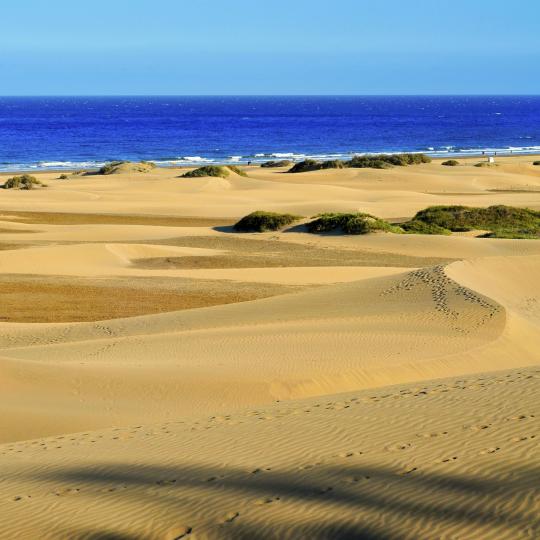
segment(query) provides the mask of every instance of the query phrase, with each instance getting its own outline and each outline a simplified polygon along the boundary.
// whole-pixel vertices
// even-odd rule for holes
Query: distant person
[[[248,161],[247,165],[250,166],[252,162],[250,161]]]

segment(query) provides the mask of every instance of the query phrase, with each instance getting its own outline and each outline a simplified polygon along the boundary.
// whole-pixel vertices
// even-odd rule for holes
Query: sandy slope
[[[539,481],[538,422],[540,415],[537,393],[540,370],[535,368],[427,382],[274,404],[224,415],[209,415],[187,420],[95,431],[1,445],[0,523],[5,538],[103,539],[253,538],[376,539],[458,538],[505,539],[535,538],[540,534],[538,514]]]
[[[291,175],[251,168],[249,178],[180,180],[175,170],[54,181],[52,173],[42,175],[51,187],[42,190],[0,193],[0,318],[17,320],[17,312],[63,310],[62,323],[0,323],[0,538],[426,538],[531,538],[538,534],[538,404],[540,349],[540,241],[379,234],[359,237],[310,235],[300,230],[240,235],[232,233],[223,216],[238,216],[258,208],[288,210],[307,215],[323,210],[362,210],[389,217],[406,217],[429,204],[512,204],[540,208],[540,171],[521,157],[500,159],[498,168],[478,169],[471,160],[452,170],[437,163],[389,171],[350,170]],[[95,317],[85,322],[67,322],[73,309],[92,312],[92,295],[101,295]],[[115,318],[118,304],[138,303],[134,317]],[[179,297],[158,307],[159,294]]]
[[[122,174],[111,176],[74,177],[68,180],[57,180],[58,175],[54,173],[38,174],[50,187],[22,194],[10,191],[1,194],[0,210],[17,210],[82,213],[155,214],[178,216],[241,216],[260,207],[270,210],[290,211],[308,216],[326,210],[361,210],[385,217],[407,217],[420,209],[433,204],[463,204],[484,206],[502,203],[540,208],[540,170],[532,165],[533,158],[526,156],[498,159],[498,167],[478,168],[473,166],[479,159],[461,160],[463,165],[459,167],[442,167],[439,160],[432,163],[413,167],[399,167],[387,170],[348,169],[337,172],[330,170],[290,175],[282,174],[285,170],[269,170],[253,167],[248,170],[248,179],[232,173],[227,179],[217,178],[187,179],[178,177],[184,170],[172,169],[156,169],[150,173],[137,175]],[[0,174],[0,180],[9,176]]]

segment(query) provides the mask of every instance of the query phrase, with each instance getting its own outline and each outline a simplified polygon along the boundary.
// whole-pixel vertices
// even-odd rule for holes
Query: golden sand
[[[236,218],[257,209],[288,211],[307,216],[323,211],[366,211],[385,218],[404,218],[431,204],[514,205],[540,209],[540,171],[529,157],[498,158],[498,167],[476,168],[472,159],[450,169],[438,163],[385,170],[330,170],[294,175],[250,167],[247,177],[180,179],[178,170],[155,169],[149,173],[78,177],[58,181],[52,172],[39,175],[51,187],[32,191],[2,191],[0,199],[0,406],[0,538],[244,539],[355,538],[532,538],[539,535],[538,442],[540,359],[540,241],[481,239],[470,235],[434,236],[378,234],[363,236],[309,235],[300,228],[263,234],[237,234],[230,227]]]

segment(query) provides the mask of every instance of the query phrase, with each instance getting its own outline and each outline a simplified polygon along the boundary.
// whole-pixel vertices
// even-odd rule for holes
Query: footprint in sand
[[[258,506],[269,504],[276,502],[280,500],[280,497],[268,497],[266,498],[262,498],[255,501],[255,505]]]
[[[529,440],[535,439],[536,437],[536,435],[532,435],[528,436],[521,436],[515,437],[510,440],[513,442],[523,442]]]
[[[444,432],[438,432],[428,433],[418,434],[415,436],[422,438],[433,438],[441,436],[448,435],[448,432],[446,431],[442,431]]]
[[[369,480],[371,477],[367,475],[363,476],[353,476],[346,479],[348,483],[357,483],[362,481]]]
[[[388,451],[401,451],[406,450],[411,448],[413,446],[409,443],[398,443],[386,447],[387,452]]]
[[[500,449],[500,447],[492,447],[481,451],[480,454],[480,455],[491,454],[498,452]]]
[[[436,463],[449,463],[457,460],[459,458],[456,456],[451,456],[453,457],[444,458],[437,460]]]
[[[521,421],[533,418],[536,416],[532,415],[528,415],[520,414],[522,415],[517,415],[510,417],[506,418],[507,421],[512,421],[514,420]]]
[[[231,512],[227,514],[223,520],[222,523],[230,523],[232,522],[239,517],[240,514],[237,512]]]
[[[349,458],[363,454],[363,452],[359,451],[352,451],[350,452],[343,452],[338,454],[337,457],[342,458]]]
[[[76,494],[80,492],[80,489],[78,488],[68,488],[66,489],[54,492],[54,495],[59,496],[64,496]]]
[[[251,471],[251,474],[259,474],[265,471],[271,471],[271,468],[267,468],[261,469],[262,468],[258,468]]]
[[[193,531],[192,527],[182,526],[177,528],[176,528],[169,533],[166,537],[167,540],[180,540],[190,535]]]
[[[225,475],[217,475],[219,476],[214,476],[210,477],[205,480],[207,482],[213,482],[219,480],[221,480],[225,478]]]
[[[418,470],[417,467],[412,467],[408,468],[399,473],[400,476],[405,476],[410,474]]]
[[[14,497],[10,500],[18,502],[19,501],[31,499],[31,496],[29,495],[19,495]]]
[[[163,486],[167,485],[171,485],[175,484],[177,480],[175,479],[169,479],[165,480],[161,480],[156,482],[157,485]]]

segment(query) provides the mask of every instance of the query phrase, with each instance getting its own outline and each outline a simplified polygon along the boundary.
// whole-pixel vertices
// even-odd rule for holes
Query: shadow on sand
[[[166,467],[146,466],[103,466],[64,470],[61,474],[45,475],[46,480],[67,483],[81,487],[121,489],[115,497],[130,499],[142,508],[154,508],[162,516],[165,509],[172,519],[182,508],[184,498],[193,498],[189,490],[196,487],[198,496],[211,513],[226,501],[224,511],[230,511],[235,500],[239,507],[232,523],[216,524],[204,525],[204,537],[239,539],[268,538],[306,538],[323,540],[387,540],[405,538],[439,538],[441,533],[453,538],[467,538],[476,528],[485,527],[496,537],[531,538],[540,533],[540,519],[523,509],[540,492],[540,467],[498,469],[496,478],[493,473],[475,477],[448,473],[413,471],[399,473],[387,468],[367,466],[331,466],[315,465],[308,470],[279,471],[264,469],[249,471],[238,469],[208,469],[177,466]],[[290,504],[290,510],[273,514],[269,526],[262,529],[260,519],[249,519],[255,498],[268,497],[284,508]],[[129,540],[143,536],[127,536],[104,529],[91,531],[71,531],[72,538]],[[290,518],[299,512],[309,514],[296,521]],[[414,526],[409,535],[403,527],[404,521]],[[192,531],[196,534],[197,524],[192,523]]]

